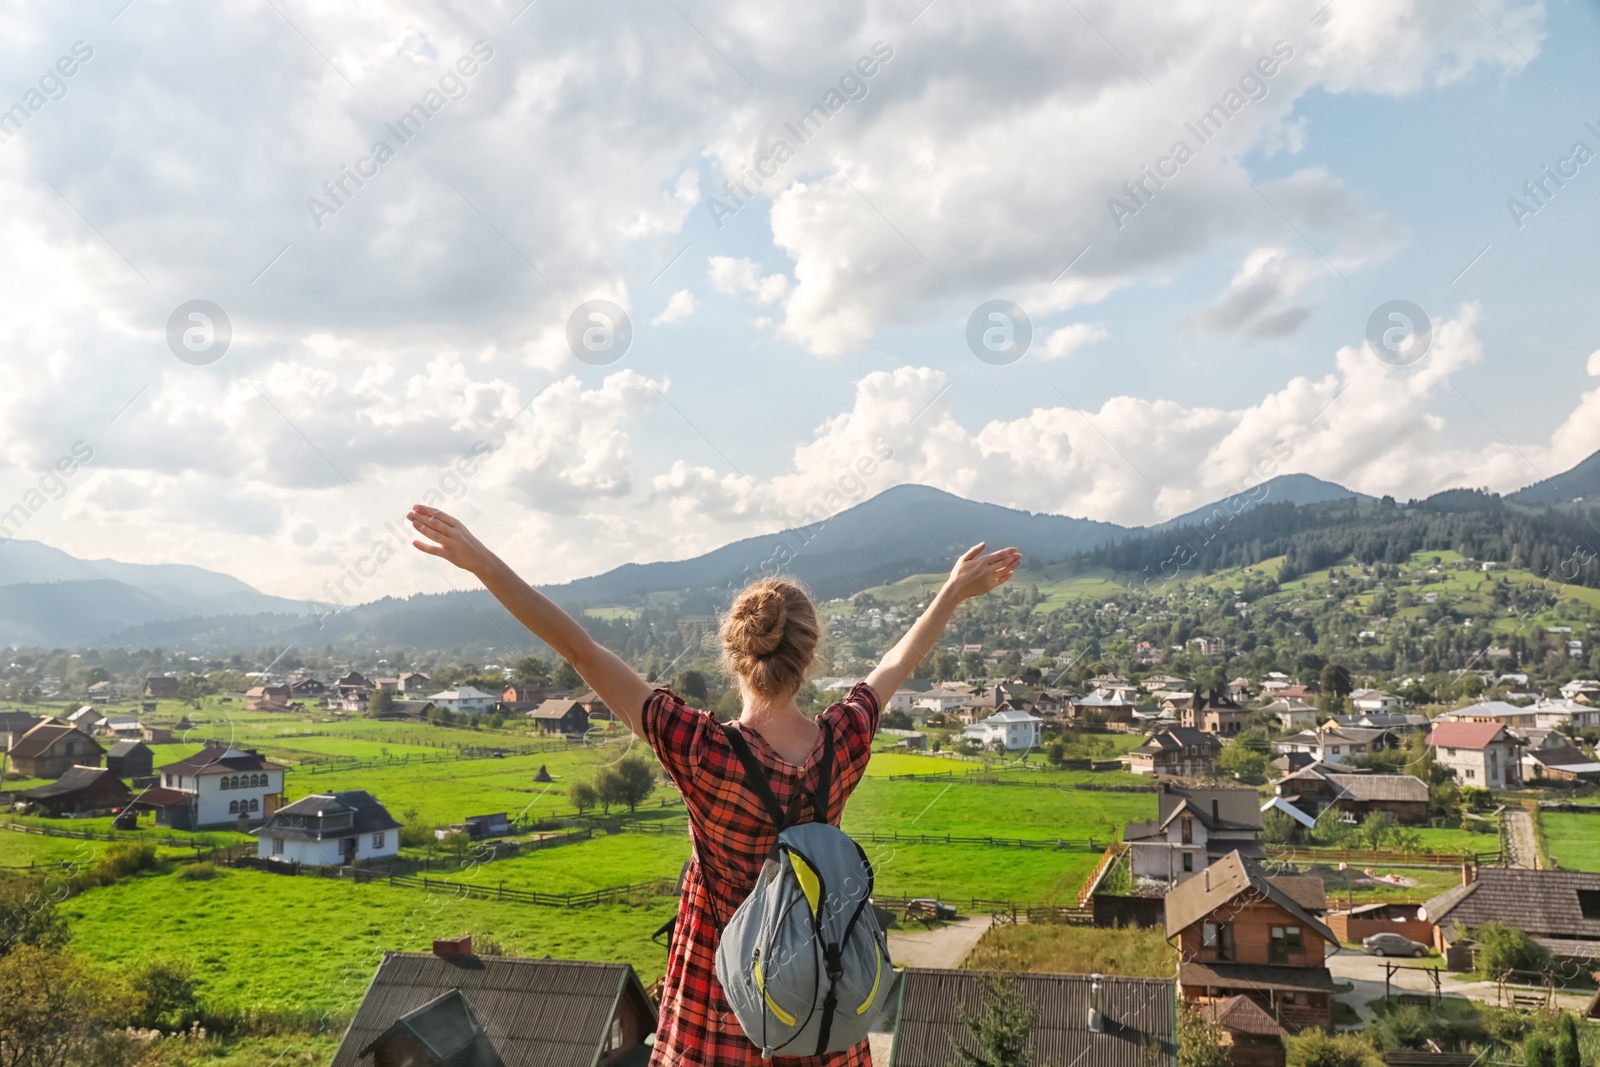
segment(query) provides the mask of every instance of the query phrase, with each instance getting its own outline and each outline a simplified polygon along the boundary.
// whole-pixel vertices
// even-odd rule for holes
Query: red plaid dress
[[[642,723],[644,734],[686,802],[696,844],[670,945],[652,1067],[744,1067],[763,1063],[760,1049],[747,1039],[725,998],[714,969],[720,929],[754,886],[763,862],[776,844],[776,834],[758,797],[745,786],[742,766],[713,714],[688,708],[675,694],[660,688],[646,703]],[[864,682],[816,718],[820,727],[832,732],[835,756],[827,821],[837,826],[845,803],[867,766],[880,711],[877,695]],[[813,791],[819,786],[818,769],[822,739],[802,765],[789,764],[753,730],[743,734],[768,776],[773,794],[785,810],[797,790]],[[863,1041],[848,1051],[821,1056],[775,1058],[790,1067],[871,1067],[869,1043]],[[812,806],[805,804],[801,821],[812,821]],[[701,874],[702,855],[710,874]]]

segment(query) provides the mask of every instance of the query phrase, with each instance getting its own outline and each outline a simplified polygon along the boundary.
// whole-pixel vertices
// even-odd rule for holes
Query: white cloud
[[[687,288],[673,293],[661,313],[651,320],[653,325],[673,324],[687,318],[695,311],[696,301],[694,296]]]
[[[1040,354],[1043,359],[1063,359],[1070,356],[1083,346],[1105,338],[1110,334],[1102,324],[1075,323],[1055,330],[1050,333]]]
[[[709,276],[717,291],[726,295],[750,294],[760,303],[771,303],[780,299],[789,291],[790,281],[787,276],[780,274],[761,275],[759,265],[750,259],[719,256],[712,256],[709,261]]]

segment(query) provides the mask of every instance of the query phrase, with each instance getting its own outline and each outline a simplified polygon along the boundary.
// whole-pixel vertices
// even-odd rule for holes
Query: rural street
[[[1507,841],[1510,855],[1507,857],[1509,866],[1532,869],[1537,867],[1537,846],[1530,814],[1521,807],[1509,806],[1504,809],[1502,814],[1507,830]]]
[[[1326,963],[1336,983],[1353,982],[1354,991],[1336,995],[1356,1010],[1364,1022],[1373,1017],[1367,1003],[1381,998],[1384,993],[1385,962],[1402,964],[1391,980],[1392,991],[1432,993],[1434,989],[1426,968],[1442,967],[1442,961],[1436,958],[1421,960],[1401,960],[1371,956],[1359,951],[1346,949],[1327,957]],[[1497,984],[1487,981],[1463,981],[1448,972],[1441,976],[1440,991],[1446,995],[1464,996],[1480,1002],[1496,1003]],[[1558,994],[1557,1001],[1562,1007],[1581,1012],[1588,1006],[1589,994]]]
[[[893,929],[887,933],[891,958],[897,965],[913,967],[944,968],[956,968],[992,924],[992,917],[986,915],[968,917],[930,928]]]

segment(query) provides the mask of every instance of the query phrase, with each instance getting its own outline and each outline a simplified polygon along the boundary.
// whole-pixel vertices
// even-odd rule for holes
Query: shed
[[[122,740],[115,743],[107,754],[105,760],[106,768],[119,778],[126,779],[148,776],[153,773],[153,751],[143,740]]]
[[[79,815],[108,812],[125,807],[132,798],[132,793],[124,783],[107,768],[80,766],[70,768],[51,784],[26,790],[19,794],[21,798],[33,803],[50,816]]]

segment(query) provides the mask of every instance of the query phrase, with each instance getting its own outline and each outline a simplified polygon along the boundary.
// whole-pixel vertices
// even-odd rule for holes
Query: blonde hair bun
[[[785,696],[799,689],[813,658],[821,634],[816,608],[806,590],[792,579],[770,578],[751,584],[736,597],[720,629],[726,667],[756,691],[769,696]]]

